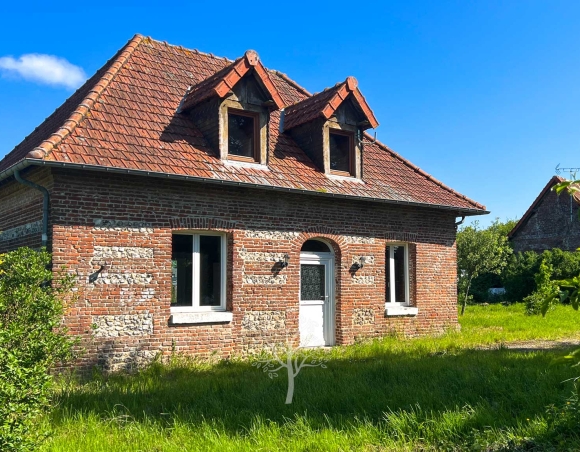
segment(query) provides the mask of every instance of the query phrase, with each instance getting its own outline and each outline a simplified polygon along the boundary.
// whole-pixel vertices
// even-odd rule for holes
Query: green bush
[[[546,306],[545,299],[553,299],[559,295],[559,290],[556,284],[551,279],[553,272],[553,267],[546,256],[542,260],[537,274],[535,276],[535,284],[537,289],[534,292],[523,299],[526,305],[526,313],[530,315],[545,314],[547,310],[553,308],[550,305]]]
[[[553,269],[551,278],[555,280],[559,280],[571,278],[580,274],[580,252],[575,252],[563,251],[557,248],[550,251],[545,251],[542,256],[546,258],[548,262],[552,265]]]
[[[503,286],[506,290],[506,296],[508,300],[514,302],[521,301],[536,290],[536,285],[534,277],[538,271],[541,262],[540,255],[532,251],[520,252],[511,256],[506,267],[503,271],[501,277]]]
[[[471,293],[473,294],[473,298],[476,303],[488,302],[489,303],[504,301],[504,296],[491,294],[489,292],[490,288],[502,287],[502,283],[500,275],[489,273],[484,273],[473,280],[471,288]]]
[[[501,281],[503,286],[506,290],[506,296],[509,301],[521,301],[535,292],[538,288],[535,279],[540,267],[540,263],[544,260],[552,268],[550,276],[550,280],[558,280],[570,278],[580,273],[580,252],[575,252],[563,251],[559,249],[555,249],[545,251],[540,254],[532,251],[520,252],[511,256],[501,275]]]
[[[549,406],[547,410],[547,421],[549,428],[548,433],[553,443],[560,444],[564,444],[571,440],[576,440],[580,439],[580,433],[578,427],[580,424],[580,382],[576,380],[572,394],[565,402],[562,406],[558,407],[554,405]]]
[[[54,282],[50,265],[50,255],[44,251],[38,252],[25,247],[0,256],[0,451],[23,451],[35,449],[45,434],[39,426],[39,418],[50,407],[52,378],[48,371],[54,366],[71,358],[73,342],[61,325],[66,294],[70,293],[72,278],[66,275]]]

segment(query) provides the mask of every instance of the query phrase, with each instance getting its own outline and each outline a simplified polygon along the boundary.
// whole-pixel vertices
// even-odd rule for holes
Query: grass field
[[[49,451],[159,451],[208,450],[231,451],[282,450],[286,451],[393,450],[551,450],[580,450],[580,437],[563,444],[550,444],[545,408],[549,404],[561,404],[571,391],[571,382],[563,382],[577,374],[579,370],[549,365],[562,351],[519,352],[498,347],[492,350],[477,349],[481,345],[520,340],[580,337],[580,314],[561,306],[544,319],[524,316],[522,305],[507,307],[497,306],[470,306],[462,320],[462,333],[449,333],[443,337],[408,340],[392,337],[368,343],[318,352],[328,359],[327,368],[306,368],[298,375],[293,405],[284,405],[287,381],[284,375],[272,380],[248,362],[233,360],[210,364],[176,358],[169,364],[156,364],[136,375],[95,376],[90,382],[63,382],[56,411],[46,422],[52,424],[53,434],[42,450]]]

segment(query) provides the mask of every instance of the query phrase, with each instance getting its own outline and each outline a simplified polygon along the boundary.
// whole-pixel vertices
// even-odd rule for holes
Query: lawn
[[[544,319],[524,316],[522,305],[507,306],[468,307],[460,333],[450,333],[442,337],[405,340],[396,337],[318,352],[328,359],[327,368],[306,368],[297,376],[294,404],[284,405],[287,381],[284,375],[272,380],[246,360],[231,360],[210,364],[177,358],[167,365],[155,364],[136,375],[96,376],[89,382],[62,382],[56,410],[49,420],[54,432],[43,451],[175,451],[192,450],[247,451],[438,450],[520,450],[550,450],[545,408],[549,404],[561,404],[571,391],[571,383],[564,381],[579,373],[577,369],[549,365],[562,351],[513,351],[500,346],[481,350],[481,345],[520,340],[580,337],[580,314],[561,306]],[[580,438],[558,445],[558,450],[580,450]]]

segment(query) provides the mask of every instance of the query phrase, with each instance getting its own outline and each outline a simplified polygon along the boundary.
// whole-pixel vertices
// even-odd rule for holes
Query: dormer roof
[[[285,109],[284,122],[284,131],[289,130],[297,126],[311,121],[314,119],[321,117],[328,119],[332,116],[343,102],[350,96],[363,118],[361,126],[361,129],[376,128],[379,124],[375,116],[358,87],[358,83],[355,77],[349,76],[344,82],[338,83],[334,86],[290,106]]]
[[[284,102],[278,90],[271,80],[267,70],[262,64],[257,53],[253,50],[247,50],[243,56],[213,75],[195,85],[191,86],[187,91],[179,107],[178,112],[184,112],[205,100],[216,95],[220,98],[224,98],[243,77],[253,70],[257,78],[262,86],[269,95],[275,106],[279,109],[283,108]]]

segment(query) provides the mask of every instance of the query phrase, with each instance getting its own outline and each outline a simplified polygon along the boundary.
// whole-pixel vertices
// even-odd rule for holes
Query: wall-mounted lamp
[[[282,259],[278,262],[279,264],[282,268],[286,268],[289,264],[289,259],[290,261],[289,254],[287,253],[285,253]]]
[[[366,263],[366,257],[364,256],[360,256],[357,261],[354,262],[353,265],[357,270],[363,268],[365,263]]]
[[[109,264],[106,261],[100,264],[100,268],[96,271],[94,273],[90,274],[88,279],[89,283],[95,283],[99,276],[102,271],[106,270]]]

